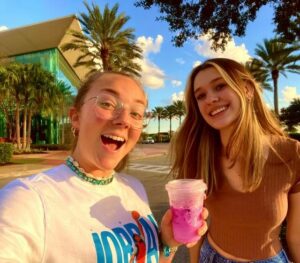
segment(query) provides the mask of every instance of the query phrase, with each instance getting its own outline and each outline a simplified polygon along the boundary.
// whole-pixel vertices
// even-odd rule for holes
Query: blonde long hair
[[[228,85],[238,95],[241,106],[240,113],[226,148],[226,155],[232,162],[233,167],[238,157],[241,158],[243,170],[242,178],[243,186],[246,191],[252,191],[258,187],[262,179],[262,172],[264,164],[264,148],[263,135],[274,135],[285,136],[277,119],[273,113],[269,110],[263,101],[261,94],[261,89],[252,76],[242,65],[232,60],[223,58],[217,58],[208,60],[202,64],[193,69],[187,81],[185,93],[185,101],[187,114],[179,130],[173,138],[171,145],[171,155],[172,165],[171,174],[176,178],[202,178],[208,185],[208,193],[210,193],[218,187],[218,173],[222,173],[220,166],[221,145],[219,132],[207,124],[199,112],[198,105],[194,93],[194,81],[196,76],[200,71],[212,67],[216,69]],[[246,86],[253,88],[253,96],[251,100],[248,99]]]

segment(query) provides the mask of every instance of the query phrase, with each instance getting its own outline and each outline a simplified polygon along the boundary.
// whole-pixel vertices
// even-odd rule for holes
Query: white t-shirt
[[[0,262],[56,262],[72,263],[79,262],[119,263],[134,262],[159,262],[159,253],[156,222],[150,210],[146,193],[141,183],[133,177],[123,174],[116,174],[114,180],[109,185],[93,185],[81,180],[64,164],[47,171],[27,178],[15,180],[0,190]]]

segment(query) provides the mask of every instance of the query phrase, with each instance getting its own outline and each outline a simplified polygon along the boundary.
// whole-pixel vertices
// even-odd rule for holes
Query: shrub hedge
[[[11,159],[13,155],[13,153],[14,147],[12,143],[0,143],[0,164],[4,164],[9,162]]]

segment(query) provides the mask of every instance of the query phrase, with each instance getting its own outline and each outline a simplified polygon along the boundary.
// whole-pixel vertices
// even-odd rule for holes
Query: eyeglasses
[[[85,101],[85,103],[91,100],[95,100],[94,109],[96,116],[102,119],[107,120],[113,120],[119,117],[125,108],[129,112],[129,116],[128,120],[127,120],[131,127],[137,129],[142,129],[147,126],[146,110],[145,106],[139,103],[131,104],[132,105],[125,104],[117,97],[112,94],[108,92],[101,92],[98,96],[92,97]]]

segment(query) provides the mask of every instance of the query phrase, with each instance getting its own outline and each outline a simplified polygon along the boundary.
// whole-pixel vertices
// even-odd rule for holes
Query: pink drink
[[[198,234],[198,230],[201,226],[203,222],[201,217],[201,213],[203,208],[203,203],[205,195],[206,185],[202,180],[194,179],[182,179],[180,180],[174,180],[169,182],[166,186],[169,196],[170,205],[172,210],[172,218],[173,232],[175,240],[182,243],[187,243],[194,242],[200,239],[200,237]]]
[[[202,209],[202,207],[198,208],[188,209],[190,208],[176,208],[172,207],[172,209],[173,221],[172,221],[174,232],[174,237],[176,241],[183,243],[187,243],[197,241],[200,237],[197,233],[198,229],[201,227],[202,223],[201,215]]]

